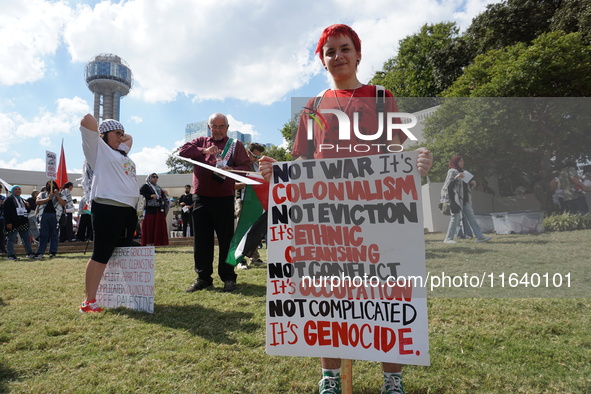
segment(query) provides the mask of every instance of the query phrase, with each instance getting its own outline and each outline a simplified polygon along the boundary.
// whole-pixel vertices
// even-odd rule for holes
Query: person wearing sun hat
[[[92,115],[86,114],[81,121],[80,128],[82,136],[82,146],[86,160],[83,184],[85,195],[90,205],[94,239],[93,253],[86,266],[86,297],[79,309],[81,313],[103,312],[95,299],[101,277],[116,246],[132,246],[137,222],[136,206],[139,198],[139,189],[137,181],[135,164],[127,155],[132,146],[133,140],[119,121],[111,119],[104,120],[99,126],[97,121]]]

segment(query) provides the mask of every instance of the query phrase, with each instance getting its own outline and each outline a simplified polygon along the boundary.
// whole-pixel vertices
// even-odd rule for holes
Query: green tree
[[[543,34],[532,42],[531,46],[521,43],[499,50],[493,50],[477,57],[474,61],[443,95],[449,97],[568,97],[590,96],[591,92],[591,47],[584,42],[580,33],[573,33],[566,35],[562,32],[552,32]]]
[[[173,150],[172,155],[169,156],[167,160],[166,159],[166,164],[169,169],[169,174],[178,174],[193,173],[193,164],[177,158],[173,156],[178,154],[180,147]]]
[[[563,2],[563,0],[510,0],[488,5],[486,10],[474,18],[464,35],[473,57],[479,54],[483,54],[494,49],[500,49],[520,42],[529,43],[543,33],[550,31],[550,26],[552,18]]]
[[[264,155],[271,157],[279,161],[291,161],[292,157],[289,151],[285,148],[272,145],[271,147],[267,149],[264,153]]]
[[[439,157],[448,158],[458,153],[464,155],[471,169],[484,176],[498,175],[502,194],[509,194],[518,186],[523,186],[532,191],[534,183],[549,176],[554,164],[566,160],[588,160],[591,156],[591,120],[587,114],[590,100],[582,97],[591,95],[591,47],[584,43],[580,33],[565,34],[560,32],[542,34],[529,46],[522,43],[500,50],[494,50],[477,57],[473,63],[445,94],[453,99],[446,99],[435,115],[427,121],[424,133],[428,147]],[[431,173],[432,179],[442,180],[447,170],[445,159],[436,163]]]
[[[550,28],[555,31],[558,30],[568,33],[575,32],[580,32],[583,38],[587,44],[591,44],[591,2],[588,0],[563,0],[560,7],[553,16],[551,20],[551,24]]]
[[[385,62],[382,71],[376,73],[370,83],[382,85],[394,93],[395,97],[400,97],[399,104],[401,110],[412,112],[423,108],[417,108],[415,100],[404,98],[423,97],[436,97],[454,81],[461,74],[463,67],[467,65],[471,59],[464,41],[458,34],[459,30],[455,23],[450,22],[431,25],[426,24],[415,34],[401,40],[397,55]],[[435,105],[435,100],[430,104]]]
[[[287,143],[287,147],[284,149],[288,152],[291,152],[297,131],[299,119],[299,114],[295,114],[288,122],[286,122],[280,131],[284,139]]]

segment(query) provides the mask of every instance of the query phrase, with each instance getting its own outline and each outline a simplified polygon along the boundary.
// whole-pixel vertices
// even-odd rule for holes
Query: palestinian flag
[[[242,209],[234,236],[232,239],[226,262],[231,265],[236,266],[245,256],[250,257],[259,245],[265,236],[267,231],[267,213],[268,203],[269,183],[265,181],[261,178],[249,175],[248,177],[261,181],[261,185],[247,185],[245,190]]]

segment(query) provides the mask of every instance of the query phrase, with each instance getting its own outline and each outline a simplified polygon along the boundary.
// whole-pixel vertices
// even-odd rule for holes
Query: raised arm
[[[124,133],[123,137],[122,135],[122,139],[121,143],[126,145],[128,147],[127,151],[129,151],[131,149],[133,142],[133,138],[130,134]]]
[[[81,123],[81,126],[89,130],[96,132],[98,132],[98,123],[94,116],[90,114],[86,114],[82,119],[80,125]]]

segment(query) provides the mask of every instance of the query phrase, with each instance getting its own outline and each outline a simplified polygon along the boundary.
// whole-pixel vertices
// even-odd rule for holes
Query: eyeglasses
[[[158,179],[159,177],[155,175],[153,175],[152,178],[154,178]]]
[[[124,136],[124,132],[120,131],[115,131],[115,133],[118,137],[122,137]]]
[[[228,127],[228,125],[210,125],[209,127],[214,130],[219,129],[224,129]]]
[[[262,156],[258,155],[257,155],[252,152],[253,151],[248,151],[253,157],[258,159],[259,158]]]

